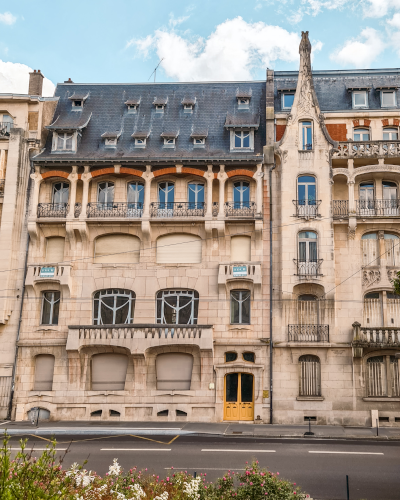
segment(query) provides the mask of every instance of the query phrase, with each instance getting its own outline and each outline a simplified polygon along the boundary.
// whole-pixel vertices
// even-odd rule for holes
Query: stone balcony
[[[389,158],[400,157],[400,140],[370,140],[368,141],[339,141],[337,149],[333,151],[332,159],[346,159],[369,158]]]
[[[219,266],[218,281],[218,285],[224,286],[228,282],[232,280],[248,281],[256,285],[262,285],[262,274],[261,263],[257,262],[251,263],[242,263],[238,262],[236,263],[221,263]]]
[[[353,356],[357,358],[362,358],[364,349],[370,350],[389,349],[394,349],[398,350],[400,347],[400,327],[362,327],[360,323],[356,322],[352,324],[353,330],[353,339],[352,344],[353,352]]]
[[[37,284],[46,282],[47,283],[57,283],[62,287],[66,287],[70,292],[71,288],[71,264],[59,264],[55,265],[49,264],[44,265],[42,264],[32,264],[28,266],[25,284],[28,287],[34,288]]]
[[[66,347],[67,351],[79,351],[85,347],[96,347],[101,346],[122,347],[127,349],[133,354],[143,354],[148,349],[153,347],[168,346],[172,345],[177,346],[198,346],[201,351],[213,351],[213,327],[210,325],[179,325],[145,324],[136,324],[124,325],[73,325],[69,327],[67,342]]]

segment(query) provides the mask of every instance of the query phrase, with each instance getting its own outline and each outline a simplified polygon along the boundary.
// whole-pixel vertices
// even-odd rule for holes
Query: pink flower
[[[250,485],[253,485],[253,482],[250,482]]]
[[[169,477],[165,478],[167,479],[168,482],[170,478]]]
[[[227,478],[223,477],[223,480],[226,481],[226,479]]]
[[[275,473],[278,475],[279,475],[279,472]]]
[[[296,485],[296,483],[293,483],[293,485]]]

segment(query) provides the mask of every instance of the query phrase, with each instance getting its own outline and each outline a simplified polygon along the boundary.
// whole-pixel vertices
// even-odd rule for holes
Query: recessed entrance
[[[254,420],[254,405],[253,401],[254,387],[254,379],[253,375],[245,373],[230,373],[225,376],[224,420]]]

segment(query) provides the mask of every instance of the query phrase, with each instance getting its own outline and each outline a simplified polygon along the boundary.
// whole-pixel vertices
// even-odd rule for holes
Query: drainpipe
[[[18,353],[18,342],[19,342],[23,308],[25,291],[25,285],[27,273],[27,266],[30,237],[27,229],[27,239],[25,257],[24,269],[24,273],[21,293],[22,293],[17,333],[16,342],[14,362],[13,366],[11,388],[9,404],[7,416],[7,420],[11,420],[12,408],[14,394],[15,388],[15,382],[16,372]],[[26,215],[25,220],[26,222],[29,212],[29,206],[30,202],[31,186],[32,180],[29,173],[27,190],[26,211]],[[32,159],[31,161],[30,159],[31,173],[34,169]]]
[[[273,329],[272,325],[273,303],[273,244],[272,238],[273,234],[272,227],[272,223],[273,219],[272,214],[272,172],[276,167],[275,160],[273,166],[269,170],[269,192],[270,204],[270,236],[270,361],[270,404],[270,424],[273,425]]]

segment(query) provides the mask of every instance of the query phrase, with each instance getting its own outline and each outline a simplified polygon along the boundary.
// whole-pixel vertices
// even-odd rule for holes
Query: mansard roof
[[[352,98],[351,91],[359,89],[368,90],[368,109],[373,110],[381,110],[380,89],[390,88],[395,89],[400,88],[400,69],[390,69],[348,70],[313,71],[313,76],[314,86],[318,99],[319,104],[322,112],[349,111],[358,112],[358,110],[352,108]],[[276,71],[274,74],[274,102],[275,112],[282,112],[281,101],[281,93],[286,90],[295,90],[297,83],[298,72],[294,71]],[[398,107],[400,106],[400,99],[397,99]],[[365,112],[365,110],[359,110]]]
[[[119,162],[128,161],[202,160],[207,161],[242,160],[259,161],[265,144],[265,81],[249,82],[156,83],[142,84],[58,84],[54,95],[59,98],[52,125],[48,129],[62,129],[59,125],[73,129],[81,129],[83,124],[88,126],[80,132],[77,151],[71,154],[51,152],[52,134],[49,134],[45,149],[42,153],[35,157],[35,161],[94,161],[98,160]],[[230,152],[230,130],[225,127],[227,123],[241,127],[244,119],[248,126],[259,127],[254,136],[254,152]],[[101,138],[105,131],[122,131],[116,147],[112,149],[106,148],[104,142]],[[239,109],[237,98],[238,88],[252,93],[249,108],[244,111]],[[160,138],[163,133],[179,131],[179,138],[174,149],[166,148]],[[82,110],[78,112],[71,107],[70,96],[75,95],[89,95]],[[203,135],[207,130],[207,139],[203,148],[194,148],[193,137],[200,131]],[[146,148],[135,148],[135,137],[146,132]],[[190,99],[196,102],[191,113],[186,113],[182,102]],[[136,113],[130,112],[126,103],[140,100],[140,105]],[[168,102],[161,114],[157,109],[155,103]]]

